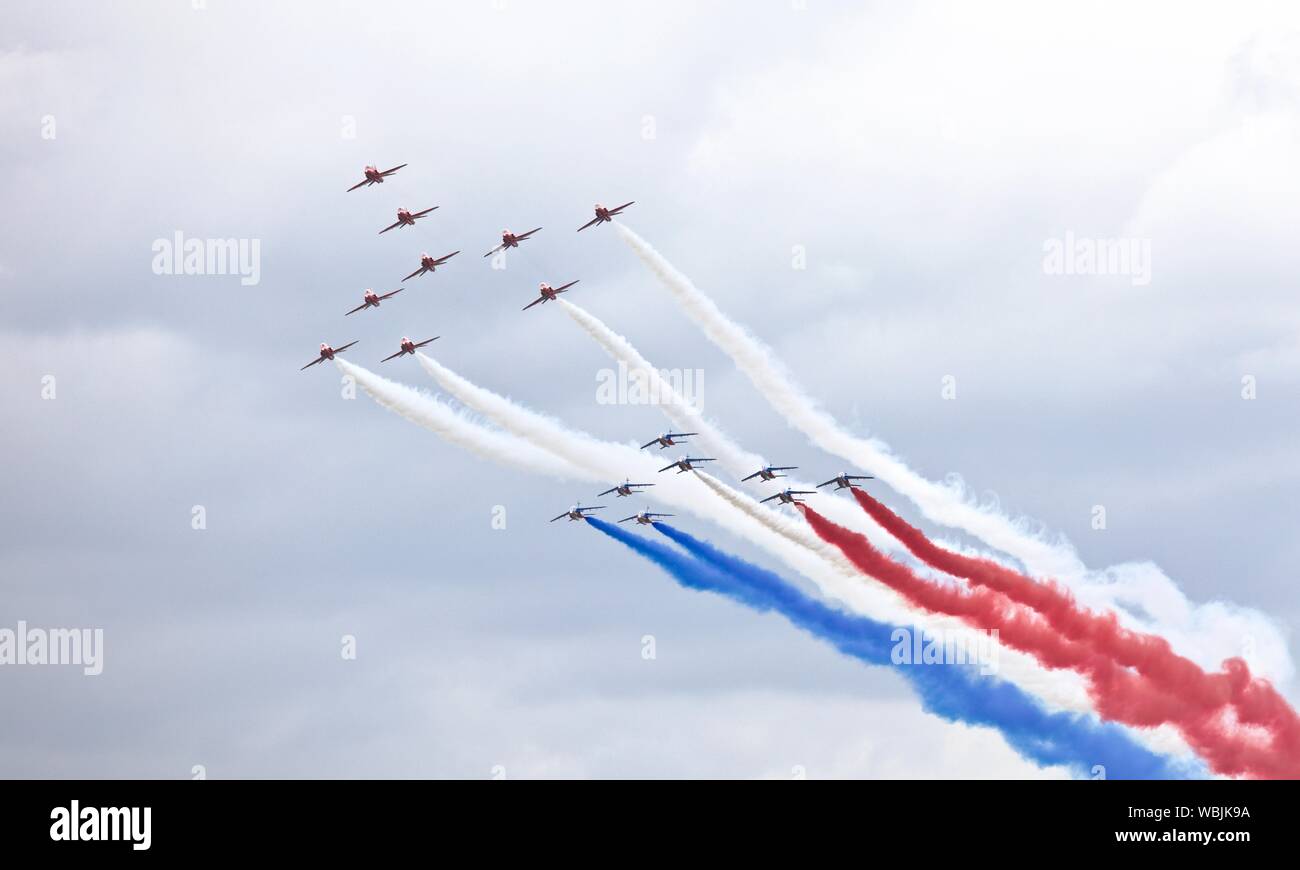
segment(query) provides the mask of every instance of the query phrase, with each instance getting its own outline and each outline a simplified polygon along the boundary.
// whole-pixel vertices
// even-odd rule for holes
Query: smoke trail
[[[1224,663],[1225,673],[1208,674],[1193,662],[1175,653],[1165,638],[1124,629],[1113,615],[1100,615],[1080,607],[1069,593],[1051,582],[1041,583],[989,560],[961,555],[938,546],[867,492],[855,489],[853,495],[861,507],[878,523],[904,544],[911,553],[936,569],[1000,593],[1039,612],[1067,638],[1087,644],[1140,673],[1207,713],[1232,703],[1239,723],[1266,728],[1271,734],[1275,753],[1300,758],[1300,717],[1266,680],[1253,679],[1246,663],[1237,657]]]
[[[1118,610],[1129,623],[1143,625],[1166,637],[1201,664],[1211,667],[1236,652],[1241,636],[1256,638],[1256,669],[1284,682],[1295,672],[1284,637],[1264,614],[1218,602],[1194,606],[1170,579],[1149,563],[1117,566],[1094,580],[1065,540],[1048,541],[1033,532],[1026,521],[1013,519],[970,501],[959,485],[942,486],[913,472],[878,439],[859,438],[845,430],[804,391],[768,347],[733,320],[649,244],[621,222],[613,222],[619,234],[714,344],[727,353],[778,413],[816,445],[864,469],[913,501],[929,521],[963,530],[1020,561],[1033,575],[1059,577],[1092,606]]]
[[[723,466],[738,478],[742,478],[767,465],[763,457],[740,446],[717,426],[706,419],[698,408],[687,402],[650,362],[643,357],[629,341],[586,310],[568,300],[558,299],[561,308],[616,361],[625,364],[631,377],[641,378],[648,393],[657,397],[659,406],[677,430],[697,432],[696,439],[704,455],[717,457]],[[837,522],[849,526],[856,525],[851,506],[837,501],[828,503],[828,510]],[[862,531],[879,547],[896,548],[898,542],[870,523]],[[781,485],[796,489],[811,489],[815,485],[792,476],[782,479]],[[812,535],[815,547],[822,544]]]
[[[715,522],[767,550],[814,583],[826,595],[842,601],[852,609],[890,621],[914,623],[930,630],[948,619],[916,614],[904,606],[899,595],[882,585],[865,585],[840,553],[838,566],[793,540],[764,531],[768,527],[724,499],[710,497],[711,489],[697,487],[694,475],[684,475],[685,480],[667,480],[656,493],[665,502]],[[600,442],[586,434],[567,429],[557,421],[532,412],[471,383],[421,355],[427,366],[461,401],[481,411],[491,411],[506,428],[546,445],[547,450],[560,451],[569,478],[606,481],[614,477],[607,463],[628,460],[647,461],[643,454],[631,447]],[[356,374],[369,376],[370,393],[389,408],[480,453],[483,447],[475,440],[499,434],[450,411],[428,396],[386,381],[360,369]],[[1085,712],[1091,709],[1082,683],[1076,674],[1044,671],[1030,656],[1008,649],[1001,654],[1001,672],[1010,680],[1059,708]],[[1185,753],[1187,748],[1175,734],[1141,732],[1134,738],[1162,752]],[[511,443],[499,457],[518,461],[522,455]],[[735,493],[731,498],[753,503]]]
[[[584,432],[570,429],[561,422],[521,406],[496,393],[471,382],[425,354],[416,353],[421,365],[450,395],[512,433],[546,449],[587,473],[593,479],[614,481],[635,472],[656,483],[654,499],[704,516],[727,527],[785,559],[795,559],[800,569],[822,579],[822,591],[870,612],[884,611],[905,618],[909,612],[898,596],[881,587],[863,587],[858,572],[834,549],[812,535],[801,523],[789,523],[796,533],[784,535],[784,547],[762,532],[766,508],[754,515],[734,507],[753,503],[718,483],[715,491],[728,497],[719,500],[709,499],[707,490],[701,491],[694,474],[658,473],[665,461],[633,447],[600,440]],[[827,560],[838,561],[834,571],[828,570]],[[1083,700],[1070,693],[1076,705]],[[821,560],[807,558],[815,553]]]
[[[767,508],[704,472],[697,471],[695,475],[726,502],[762,524],[772,532],[814,550],[839,571],[850,575],[864,573],[859,565],[847,558],[840,548],[821,538],[809,525],[797,522],[780,508]],[[1067,700],[1059,694],[1063,686],[1051,681],[1025,682],[1038,672],[1031,663],[1042,660],[1013,648],[1003,652],[1017,676],[1015,682],[1044,698],[1061,698],[1060,704],[1068,709],[1087,709],[1087,705],[1080,706],[1073,698]],[[1165,726],[1160,731],[1143,734],[1140,738],[1158,751],[1174,754],[1186,753],[1187,747],[1181,736]],[[942,615],[949,612],[930,607],[932,626],[935,630],[951,632],[960,629],[961,620]],[[1071,684],[1070,689],[1088,695],[1086,686]],[[917,603],[904,594],[901,609]],[[897,591],[897,587],[886,582],[883,587]],[[893,562],[887,562],[890,566],[904,568]],[[1017,657],[1025,654],[1028,661]]]
[[[772,350],[721,311],[716,304],[642,238],[617,220],[614,224],[623,239],[660,280],[711,341],[728,354],[779,414],[823,449],[858,465],[915,501],[930,520],[964,530],[1021,559],[1037,573],[1079,575],[1083,568],[1073,553],[1029,535],[1020,525],[969,503],[957,492],[920,477],[895,458],[883,442],[859,438],[843,430],[836,421],[800,388]]]
[[[774,513],[720,484],[700,488],[696,474],[659,474],[654,499],[713,521],[775,555],[797,572],[813,581],[825,596],[844,602],[849,608],[891,622],[921,621],[928,626],[943,622],[933,615],[918,616],[895,592],[881,585],[861,583],[861,574],[839,554],[800,525],[789,520],[778,537],[767,533]],[[549,450],[586,472],[592,479],[615,481],[630,473],[656,473],[660,462],[633,446],[613,444],[569,428],[554,419],[528,409],[471,382],[421,352],[416,355],[423,367],[453,397],[515,434]],[[1077,675],[1043,670],[1031,657],[1010,651],[1003,656],[1002,671],[1011,679],[1053,705],[1076,711],[1090,710],[1087,694]]]
[[[797,522],[779,507],[766,507],[753,498],[732,488],[706,472],[696,471],[696,476],[707,486],[733,507],[749,516],[775,533],[815,552],[850,577],[858,573],[857,569],[838,549],[819,538],[806,524]]]
[[[763,457],[742,448],[704,418],[699,409],[686,401],[655,367],[640,354],[625,337],[614,332],[604,323],[576,304],[562,298],[557,300],[561,308],[614,359],[625,364],[628,368],[630,377],[641,379],[648,393],[658,397],[660,407],[676,429],[698,432],[697,441],[705,455],[717,456],[727,469],[738,476],[746,475],[767,464]]]
[[[1194,750],[1205,759],[1215,774],[1269,777],[1294,777],[1300,775],[1300,758],[1280,756],[1255,734],[1240,729],[1220,714],[1205,711],[1185,699],[1162,690],[1149,679],[1120,667],[1113,659],[1066,638],[1033,613],[1015,605],[1000,594],[979,586],[969,591],[925,581],[879,552],[863,537],[830,521],[805,504],[799,506],[817,535],[834,544],[863,572],[892,586],[921,608],[958,616],[983,630],[997,630],[1003,643],[1032,654],[1048,667],[1069,668],[1085,675],[1098,712],[1103,718],[1139,727],[1165,722],[1175,725]]]
[[[1040,765],[1065,765],[1076,775],[1088,775],[1099,763],[1112,778],[1172,778],[1192,772],[1133,743],[1120,728],[1094,722],[1089,717],[1065,713],[1049,713],[1013,685],[1000,680],[980,678],[973,667],[950,665],[898,665],[897,670],[914,686],[926,710],[946,720],[996,728],[1020,755]],[[760,612],[775,611],[801,629],[825,641],[844,654],[871,665],[891,665],[898,635],[889,625],[838,611],[807,597],[777,575],[739,559],[661,522],[654,528],[685,548],[693,558],[592,517],[589,524],[658,565],[684,587],[721,594]]]
[[[405,385],[387,379],[337,356],[334,361],[341,372],[349,376],[380,405],[437,434],[452,443],[486,459],[560,478],[574,477],[576,471],[571,464],[525,440],[510,434],[489,429],[441,403],[433,397]]]

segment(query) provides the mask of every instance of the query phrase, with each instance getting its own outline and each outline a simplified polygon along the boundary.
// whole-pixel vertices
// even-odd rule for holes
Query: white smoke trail
[[[613,222],[619,234],[709,339],[729,356],[776,411],[817,446],[862,468],[914,502],[929,521],[964,531],[1020,561],[1031,574],[1062,580],[1090,608],[1115,610],[1129,627],[1162,634],[1184,654],[1205,668],[1216,669],[1225,658],[1244,655],[1254,672],[1284,684],[1295,674],[1284,636],[1265,614],[1220,602],[1198,605],[1191,602],[1170,578],[1150,563],[1121,565],[1103,572],[1089,572],[1065,539],[1048,540],[1032,530],[1030,524],[973,502],[960,487],[937,484],[912,471],[879,440],[858,437],[847,431],[798,386],[772,350],[734,321],[648,243],[620,222]]]
[[[785,512],[783,507],[769,508],[703,471],[695,471],[696,476],[707,486],[733,507],[751,517],[774,533],[814,552],[850,578],[861,574],[839,549],[818,537],[805,522]]]
[[[813,582],[824,596],[877,620],[897,625],[916,625],[928,631],[964,631],[968,628],[958,620],[923,613],[910,607],[898,594],[881,583],[869,583],[841,557],[829,557],[826,545],[809,530],[795,531],[792,518],[784,518],[715,480],[715,486],[700,486],[700,477],[673,474],[655,487],[654,499],[714,522],[767,551]],[[492,391],[472,383],[421,352],[416,357],[438,384],[458,401],[480,413],[504,429],[556,453],[562,459],[583,470],[590,479],[616,481],[631,471],[655,473],[661,463],[632,446],[603,441],[524,407]],[[1080,712],[1092,710],[1083,681],[1076,673],[1044,669],[1028,655],[1000,646],[999,673],[1056,707]],[[1172,749],[1160,732],[1145,732],[1136,736],[1162,753]]]
[[[589,312],[568,300],[559,299],[560,307],[615,360],[627,366],[629,377],[642,379],[647,393],[657,397],[657,403],[676,429],[697,432],[696,441],[704,455],[715,457],[736,477],[742,478],[767,465],[763,457],[740,446],[716,425],[707,420],[697,407],[686,401],[660,371],[641,355],[631,343]],[[841,499],[828,499],[818,502],[824,514],[843,526],[863,532],[874,545],[887,551],[907,553],[898,541],[866,517],[859,507]],[[815,484],[790,475],[779,480],[779,487],[813,491]],[[810,539],[823,543],[810,533]]]
[[[386,379],[343,360],[335,360],[341,371],[354,377],[364,390],[384,407],[481,456],[569,479],[604,481],[611,478],[609,462],[626,459],[658,464],[631,447],[602,442],[518,406],[457,376],[429,359],[426,369],[443,374],[445,382],[466,405],[501,414],[499,421],[514,423],[513,434],[493,430],[438,402],[434,397]],[[688,475],[666,487],[664,501],[718,524],[770,552],[795,571],[812,581],[827,597],[843,602],[849,609],[895,625],[910,625],[927,632],[961,627],[958,621],[912,612],[895,593],[882,585],[863,584],[861,575],[808,549],[804,536],[743,495],[718,482],[716,487],[689,486],[697,475]],[[1047,671],[1028,657],[1009,649],[999,650],[999,674],[1045,701],[1050,708],[1091,712],[1083,685],[1073,674]],[[1134,732],[1134,738],[1155,751],[1185,756],[1188,750],[1177,740],[1169,740],[1159,731]],[[523,438],[542,437],[543,448]],[[560,445],[563,456],[550,453]]]
[[[526,440],[511,434],[490,429],[439,402],[435,398],[410,387],[387,379],[366,369],[337,357],[334,361],[341,372],[350,377],[381,406],[437,434],[446,440],[486,459],[560,478],[573,478],[577,470],[568,462]]]
[[[729,504],[775,533],[816,552],[826,562],[848,577],[859,577],[863,574],[838,548],[822,540],[805,523],[780,509],[768,509],[750,497],[730,487],[705,472],[695,471],[696,477]],[[1048,680],[1061,674],[1043,671],[1031,655],[1003,647],[999,655],[1018,658],[1014,668],[1021,686],[1036,694],[1051,693],[1060,688],[1040,678],[1051,673]],[[1152,729],[1145,729],[1136,737],[1141,743],[1154,751],[1183,758],[1195,757],[1190,748],[1174,726],[1166,724]],[[933,625],[949,632],[960,632],[968,628],[963,621],[953,617],[930,615]],[[1079,691],[1087,693],[1080,681]],[[901,606],[908,607],[899,596]]]

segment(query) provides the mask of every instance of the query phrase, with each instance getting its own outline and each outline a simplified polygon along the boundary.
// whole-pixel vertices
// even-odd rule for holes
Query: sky
[[[540,281],[582,281],[570,294],[664,368],[700,373],[702,409],[745,445],[821,480],[842,467],[788,426],[683,315],[608,225],[574,234],[596,203],[636,201],[625,221],[774,349],[813,396],[860,434],[878,436],[928,478],[959,475],[977,494],[1068,538],[1089,567],[1152,561],[1198,602],[1222,601],[1268,614],[1295,656],[1300,322],[1294,289],[1300,216],[1300,15],[1291,3],[841,3],[789,0],[713,4],[478,0],[463,3],[147,2],[10,2],[0,43],[0,452],[0,624],[103,628],[104,670],[1,666],[0,775],[71,777],[799,777],[1062,777],[1019,758],[996,733],[927,716],[898,675],[865,668],[779,621],[685,589],[591,529],[547,519],[595,492],[477,460],[346,390],[332,365],[298,371],[321,343],[360,342],[348,359],[423,389],[433,385],[410,357],[378,365],[403,336],[442,336],[429,350],[464,376],[606,439],[641,443],[667,427],[656,408],[597,401],[608,359],[555,305],[520,312]],[[259,277],[155,274],[155,243],[175,235],[258,241]],[[1066,237],[1148,243],[1147,275],[1049,274],[1045,247]],[[390,290],[428,254],[462,253],[379,309],[343,318],[365,289]],[[481,257],[507,228],[545,227],[499,270]],[[773,568],[763,553],[702,522],[688,530]],[[368,164],[409,165],[383,185],[345,194]],[[436,206],[417,226],[378,235],[397,209]],[[913,506],[884,489],[885,501],[918,523]]]

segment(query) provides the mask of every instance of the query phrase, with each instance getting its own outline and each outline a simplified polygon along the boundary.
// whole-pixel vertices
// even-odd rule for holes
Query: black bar
[[[1042,861],[1098,853],[1179,857],[1196,850],[1227,858],[1247,850],[1287,848],[1294,838],[1296,785],[1282,782],[1065,782],[899,781],[767,783],[635,782],[586,783],[414,781],[23,781],[6,783],[0,797],[0,824],[7,852],[86,856],[158,854],[179,857],[268,854],[337,858],[405,847],[442,848],[457,844],[487,852],[565,842],[566,855],[598,850],[598,843],[613,835],[635,845],[638,863],[655,850],[688,837],[737,848],[841,846],[867,857],[886,849],[915,848],[914,858],[1000,856],[1027,848],[1054,848]],[[128,834],[118,841],[54,840],[52,814],[71,809],[75,799],[79,808],[149,807],[149,849],[135,850]],[[1120,841],[1131,836],[1155,838],[1149,842]]]

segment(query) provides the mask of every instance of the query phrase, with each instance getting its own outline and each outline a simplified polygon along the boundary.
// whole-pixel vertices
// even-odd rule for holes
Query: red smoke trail
[[[799,507],[817,535],[840,550],[860,571],[885,583],[914,604],[928,611],[956,616],[982,630],[997,630],[1002,643],[1029,653],[1050,669],[1068,668],[1083,674],[1088,682],[1090,696],[1101,717],[1140,728],[1171,722],[1195,751],[1205,759],[1215,774],[1269,777],[1300,777],[1300,757],[1288,754],[1281,756],[1243,732],[1233,733],[1222,715],[1222,707],[1209,709],[1170,692],[1148,678],[1119,665],[1113,658],[1067,637],[1034,612],[1020,606],[1000,592],[981,587],[965,590],[928,581],[876,550],[865,537],[833,523],[802,503]]]
[[[1270,734],[1275,752],[1283,757],[1300,760],[1300,717],[1267,680],[1253,678],[1245,661],[1235,657],[1223,662],[1224,673],[1209,674],[1189,659],[1175,653],[1166,638],[1122,628],[1115,613],[1099,614],[1080,606],[1069,592],[1053,582],[1040,582],[988,559],[964,556],[935,545],[927,537],[865,491],[853,489],[853,496],[871,517],[915,555],[931,567],[1001,593],[1043,615],[1051,626],[1072,640],[1088,644],[1125,667],[1135,669],[1166,691],[1208,712],[1231,703],[1239,723],[1262,728]]]

